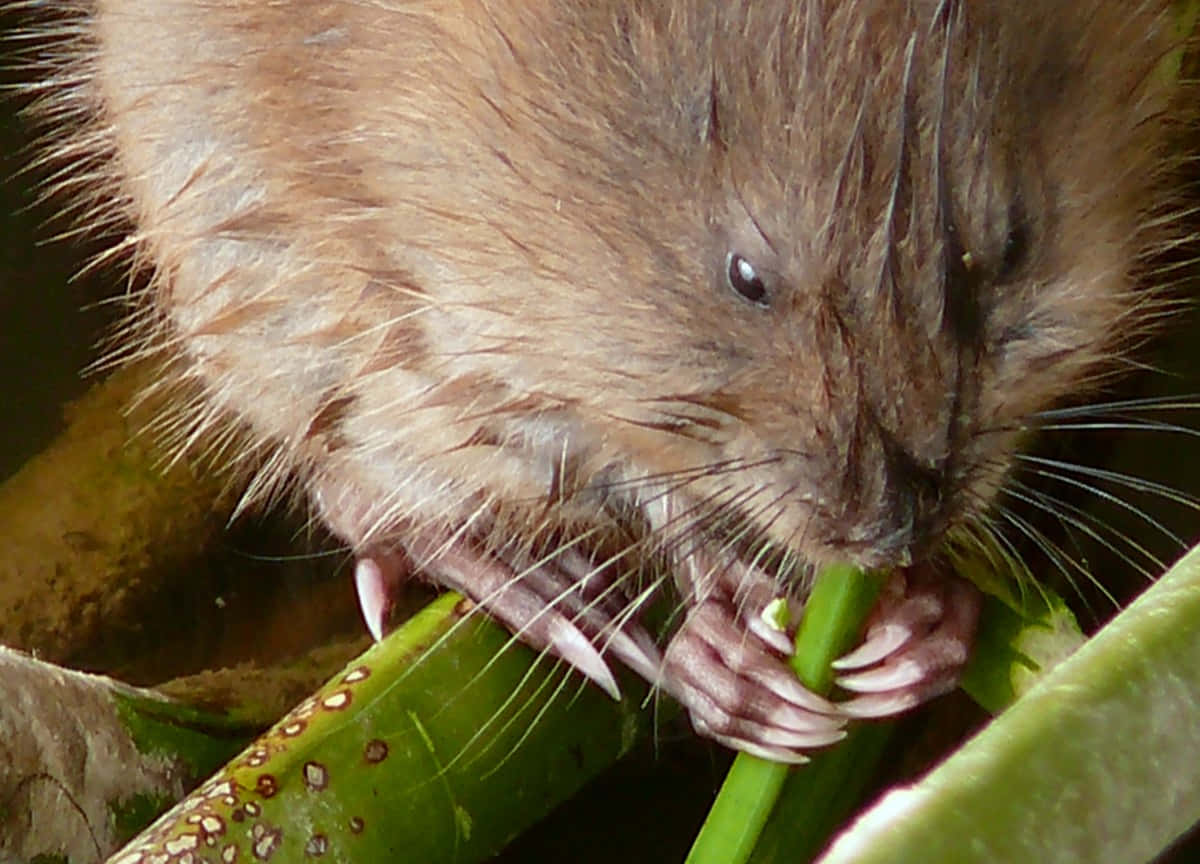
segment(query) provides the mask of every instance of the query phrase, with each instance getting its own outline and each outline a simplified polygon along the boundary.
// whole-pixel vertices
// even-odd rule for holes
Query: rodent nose
[[[911,454],[886,435],[884,441],[884,466],[885,470],[883,504],[885,508],[878,545],[881,552],[889,553],[902,564],[913,556],[918,556],[935,541],[942,528],[944,490],[947,472],[943,465],[929,465]]]

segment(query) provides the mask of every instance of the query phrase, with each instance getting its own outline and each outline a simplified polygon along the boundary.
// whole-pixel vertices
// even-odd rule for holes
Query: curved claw
[[[909,578],[899,573],[883,596],[866,642],[834,663],[835,669],[852,671],[837,677],[836,684],[860,695],[839,704],[839,712],[847,718],[878,718],[897,714],[954,688],[969,657],[981,603],[979,591],[968,582],[955,578]]]
[[[834,704],[805,688],[783,661],[746,636],[729,617],[725,608],[713,601],[708,601],[695,608],[668,649],[668,654],[677,650],[676,641],[686,630],[687,638],[695,640],[718,658],[725,669],[733,670],[748,683],[752,683],[769,691],[787,703],[812,713],[834,716],[838,713]],[[694,658],[694,662],[703,666],[705,659],[702,655]]]
[[[790,753],[794,757],[800,755],[800,751],[825,746],[845,738],[843,719],[810,713],[787,706],[768,707],[759,713],[753,705],[741,707],[748,709],[744,714],[731,714],[717,701],[718,697],[706,692],[694,683],[679,688],[675,695],[688,709],[693,724],[700,733],[721,741],[737,740],[774,753]],[[750,749],[739,745],[739,749]],[[782,761],[795,761],[791,758]]]
[[[602,654],[609,654],[649,681],[656,680],[662,661],[661,652],[645,628],[637,622],[635,612],[626,605],[623,594],[619,593],[587,559],[577,554],[566,554],[523,573],[522,581],[551,606],[592,635],[592,641],[599,645]]]
[[[397,556],[388,554],[360,556],[355,565],[354,579],[361,612],[367,627],[375,641],[382,641],[389,613],[393,604],[393,595],[402,578],[403,566]]]
[[[719,734],[699,723],[695,723],[697,732],[708,737],[729,748],[769,761],[795,765],[806,764],[810,759],[801,752],[775,747],[768,747],[750,739],[727,735]]]
[[[792,640],[785,631],[778,629],[764,619],[761,614],[754,613],[743,616],[748,630],[773,649],[785,657],[790,657],[794,652],[794,645]]]
[[[830,745],[846,737],[842,720],[786,708],[768,711],[761,717],[740,716],[731,714],[722,709],[712,697],[697,688],[683,686],[674,694],[688,708],[690,718],[697,732],[727,745],[768,759],[798,764],[807,760],[802,751]]]
[[[845,738],[848,732],[843,728],[839,728],[806,733],[796,732],[776,727],[765,727],[761,736],[757,739],[760,744],[769,745],[784,749],[795,750],[817,748],[835,743]]]
[[[384,622],[388,600],[384,586],[384,577],[378,563],[372,559],[362,558],[356,562],[354,577],[361,612],[368,630],[376,642],[382,641]]]
[[[615,700],[619,700],[621,696],[619,686],[607,664],[588,638],[568,620],[560,615],[550,614],[546,629],[549,635],[546,647],[553,653],[568,663],[596,684]]]
[[[915,662],[908,660],[885,665],[860,673],[836,677],[836,684],[846,690],[862,693],[878,693],[907,688],[927,678],[928,670]]]
[[[706,735],[719,743],[737,751],[744,752],[766,761],[777,762],[796,766],[805,764],[810,761],[809,757],[797,752],[761,747],[750,741],[733,737],[717,735],[706,731]]]
[[[712,597],[693,608],[667,648],[659,684],[688,710],[692,723],[699,732],[729,746],[772,760],[796,763],[806,761],[802,751],[830,744],[844,737],[844,719],[835,706],[804,688],[779,655],[745,631],[733,607]]]
[[[436,570],[439,582],[469,597],[490,614],[501,621],[526,644],[550,651],[577,669],[615,699],[620,699],[620,690],[610,668],[590,639],[555,604],[564,594],[548,598],[530,587],[530,580],[496,560],[463,552],[459,547],[450,547],[443,550],[431,564]]]
[[[920,704],[923,700],[917,693],[910,691],[892,691],[853,698],[840,704],[839,708],[846,717],[854,719],[881,719],[898,715]]]
[[[652,681],[657,678],[662,662],[662,655],[643,627],[638,626],[633,628],[624,628],[616,630],[606,637],[605,648],[615,657],[647,681]]]
[[[831,665],[836,670],[857,669],[872,665],[892,654],[905,645],[915,634],[908,626],[886,624],[872,630],[862,644],[855,649],[834,661]]]

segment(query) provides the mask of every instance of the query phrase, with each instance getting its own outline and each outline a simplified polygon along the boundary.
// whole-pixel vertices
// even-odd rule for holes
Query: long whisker
[[[1037,412],[1034,417],[1040,419],[1064,419],[1074,417],[1100,417],[1106,414],[1133,410],[1144,411],[1191,411],[1200,410],[1200,394],[1193,396],[1171,396],[1145,397],[1054,408]]]
[[[1156,573],[1166,568],[1163,562],[1131,538],[1117,532],[1101,520],[1078,507],[1041,491],[1015,481],[1003,492],[1028,504],[1079,530],[1111,552],[1147,579],[1153,579]],[[1103,529],[1111,532],[1154,565],[1156,571],[1149,570],[1100,534],[1092,525],[1098,525]]]
[[[688,468],[665,471],[608,481],[597,484],[597,488],[603,491],[617,492],[626,489],[636,489],[644,485],[653,485],[661,482],[684,479],[688,482],[701,478],[745,471],[778,463],[778,455],[754,460],[736,458],[699,464]]]
[[[1163,432],[1184,435],[1190,437],[1200,437],[1200,430],[1182,425],[1148,420],[1105,421],[1101,420],[1085,422],[1047,424],[1036,428],[1042,431],[1082,431]]]
[[[1076,580],[1076,574],[1081,575],[1089,584],[1096,586],[1115,609],[1120,605],[1106,588],[1081,564],[1074,558],[1069,555],[1026,519],[1013,512],[1010,508],[998,504],[997,511],[1001,517],[1042,551],[1050,562],[1061,574],[1076,594],[1091,610],[1085,595]]]
[[[1073,472],[1080,475],[1107,481],[1134,491],[1156,495],[1164,499],[1188,508],[1200,510],[1200,498],[1160,483],[1120,472],[1025,454],[1018,454],[1018,460],[1035,465],[1042,465],[1057,469],[1063,472]],[[1066,476],[1059,477],[1066,483]]]
[[[984,549],[995,572],[1010,574],[1014,576],[1021,598],[1032,585],[1044,602],[1049,603],[1047,590],[1039,579],[1035,578],[1029,565],[1013,541],[1006,533],[996,517],[1009,521],[1007,507],[974,496],[980,505],[977,515],[957,529],[966,533],[976,543],[975,547]],[[998,563],[995,559],[996,554],[1004,559]]]
[[[1182,549],[1188,546],[1184,540],[1143,509],[1136,506],[1094,484],[1076,479],[1062,472],[1043,468],[1039,469],[1029,469],[1033,474],[1079,489],[1094,497],[1107,502],[1133,515],[1158,531]]]

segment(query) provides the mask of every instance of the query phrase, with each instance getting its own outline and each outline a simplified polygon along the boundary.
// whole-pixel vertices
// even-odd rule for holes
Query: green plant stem
[[[844,565],[834,565],[823,570],[816,581],[799,624],[791,666],[807,688],[819,694],[828,693],[833,683],[832,662],[853,644],[882,584],[882,576]],[[789,772],[789,765],[767,761],[744,753],[737,756],[687,859],[687,864],[740,864],[747,861],[772,810]]]
[[[469,862],[484,860],[634,746],[649,718],[638,709],[645,691],[633,680],[622,683],[629,697],[617,703],[551,659],[526,647],[455,594],[445,594],[345,668],[126,849],[144,860],[167,859],[171,849],[188,848],[196,862],[271,860],[275,864],[296,864],[313,860],[371,862]],[[208,844],[193,817],[200,811],[221,827],[220,843]]]
[[[893,790],[837,840],[822,864],[871,864],[900,861],[932,861],[965,864],[1004,861],[1034,861],[1044,864],[1089,861],[1144,863],[1200,818],[1200,638],[1200,547],[1195,547],[1125,610],[1070,657],[1053,669],[992,723],[916,785]]]

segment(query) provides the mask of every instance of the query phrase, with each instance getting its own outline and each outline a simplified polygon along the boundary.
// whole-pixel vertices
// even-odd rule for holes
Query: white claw
[[[784,674],[763,676],[759,679],[761,683],[774,693],[793,705],[818,715],[836,716],[838,712],[836,707],[833,703],[805,688],[794,674]]]
[[[849,719],[876,719],[892,717],[907,710],[920,702],[920,697],[911,690],[897,693],[870,694],[845,701],[839,705],[840,712]]]
[[[783,704],[771,711],[769,721],[772,726],[790,734],[823,737],[840,733],[845,723],[840,713],[839,706],[830,706],[830,713],[816,713],[791,705]],[[809,744],[808,746],[821,746],[818,744]]]
[[[356,562],[354,577],[361,612],[368,630],[377,642],[382,640],[385,614],[388,603],[387,588],[383,571],[378,562],[371,558],[361,558]]]
[[[887,666],[851,675],[839,676],[835,682],[843,688],[854,692],[865,693],[884,693],[905,688],[925,680],[928,676],[928,671],[916,662],[901,662],[891,666]]]
[[[816,748],[826,746],[837,742],[845,738],[847,733],[844,729],[840,729],[823,732],[801,733],[775,728],[764,728],[758,741],[763,744],[794,750],[804,748]]]
[[[648,639],[638,639],[623,630],[615,630],[608,639],[608,649],[632,670],[648,681],[654,681],[659,673],[662,661],[661,655],[655,645]]]
[[[566,619],[557,616],[548,621],[549,639],[549,646],[552,652],[569,663],[596,684],[615,700],[619,700],[621,696],[617,683],[607,664],[588,638]]]
[[[786,657],[790,657],[794,652],[794,646],[792,641],[785,632],[775,628],[760,615],[749,615],[746,619],[749,629],[760,639],[776,651]]]
[[[801,765],[810,761],[809,757],[797,752],[781,749],[769,748],[748,740],[726,735],[719,735],[701,730],[705,734],[727,747],[768,761],[794,765]]]
[[[892,654],[908,642],[915,635],[909,627],[897,624],[887,624],[879,627],[876,632],[869,634],[868,638],[856,649],[844,655],[832,663],[833,668],[841,670],[862,668],[873,664]]]

